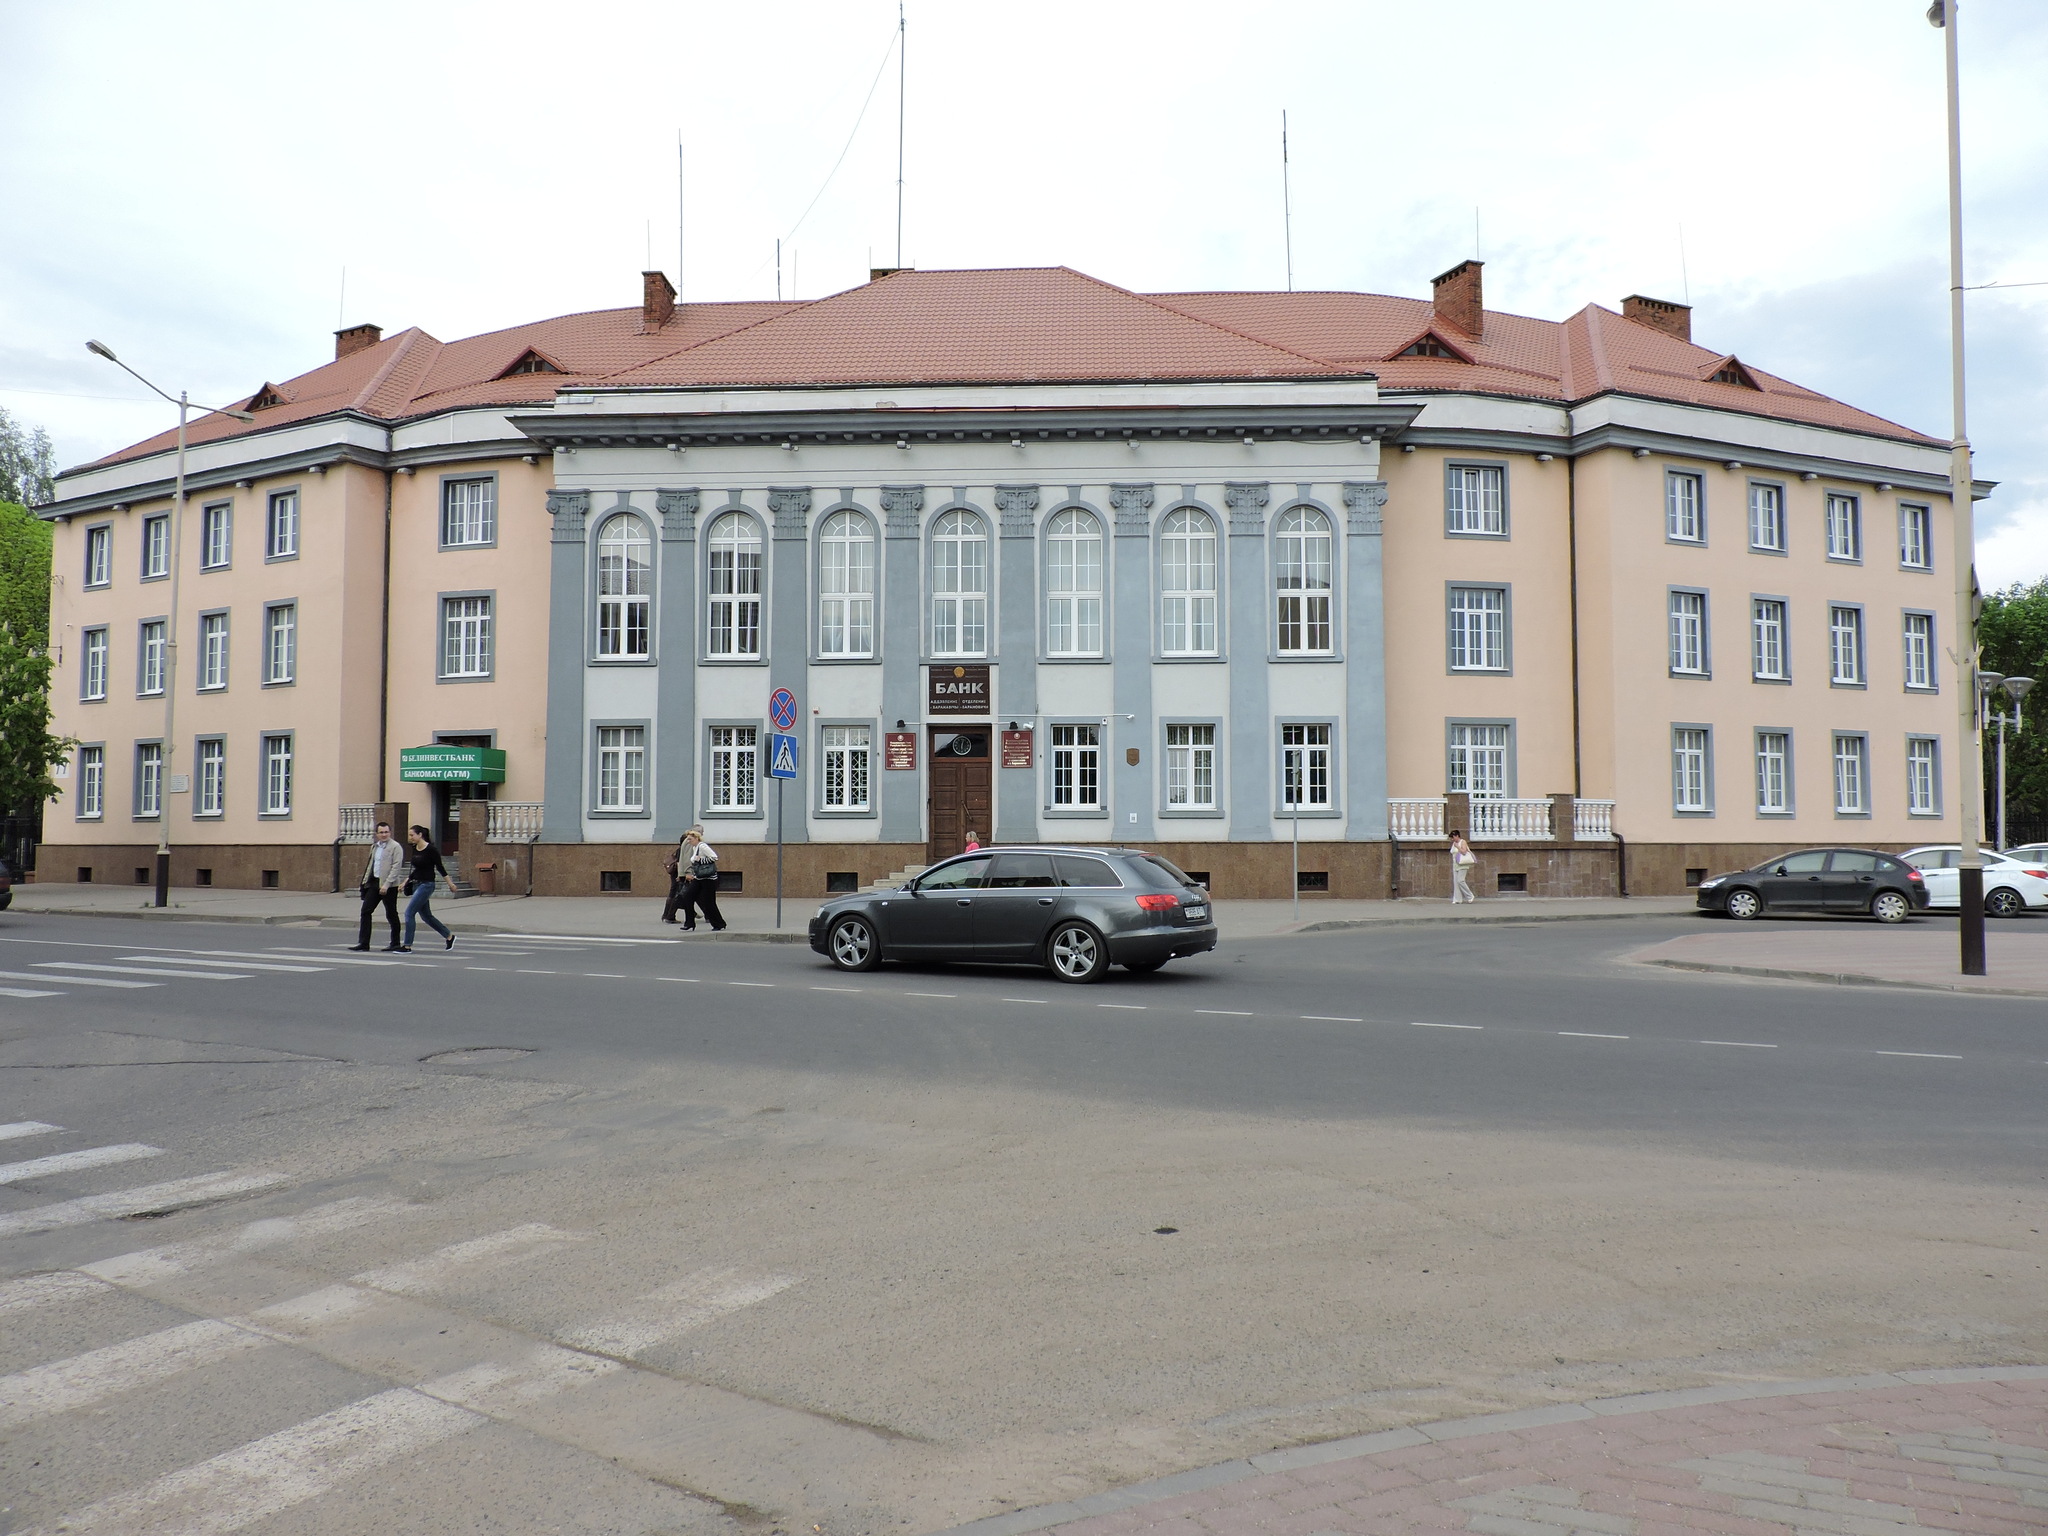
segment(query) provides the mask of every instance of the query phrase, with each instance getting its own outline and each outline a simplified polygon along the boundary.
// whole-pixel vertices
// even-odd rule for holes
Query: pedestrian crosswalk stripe
[[[0,987],[0,996],[28,999],[33,998],[61,996],[62,992],[9,987]]]
[[[0,1184],[8,1184],[161,1155],[163,1149],[143,1144],[120,1144],[53,1155],[0,1166]]]
[[[559,1243],[586,1241],[590,1234],[564,1231],[542,1223],[532,1223],[452,1245],[409,1263],[368,1271],[353,1277],[357,1283],[396,1294],[413,1296],[436,1288],[457,1270],[483,1263],[527,1255],[532,1251]]]
[[[120,957],[125,960],[167,965],[179,964],[261,971],[302,973],[311,974],[319,971],[323,967],[307,964],[283,964],[246,961],[212,960],[189,955],[170,956],[154,955],[131,955]]]
[[[235,1174],[220,1172],[64,1201],[0,1215],[0,1237],[48,1231],[107,1219],[166,1214],[280,1186],[290,1182],[283,1174]]]
[[[565,1343],[609,1356],[629,1357],[728,1314],[772,1297],[796,1283],[796,1277],[785,1275],[744,1276],[729,1267],[699,1270],[674,1284],[641,1297],[632,1307],[617,1316],[581,1326],[561,1336]]]
[[[69,986],[92,986],[122,989],[139,989],[157,986],[157,982],[133,981],[108,978],[67,976],[60,978],[37,972],[0,970],[0,979],[30,981],[48,984],[62,979]]]
[[[264,952],[265,956],[289,960],[318,960],[323,966],[404,967],[404,961],[371,959],[353,955],[330,954],[324,951],[278,949]],[[214,950],[205,953],[218,955],[245,956],[249,952],[224,951]]]
[[[349,1197],[289,1216],[262,1219],[225,1232],[217,1232],[156,1248],[140,1250],[79,1266],[80,1273],[110,1284],[133,1287],[161,1282],[234,1256],[257,1253],[294,1241],[325,1237],[357,1228],[377,1219],[421,1213],[427,1209],[389,1198]]]
[[[30,1136],[60,1132],[63,1128],[49,1123],[37,1121],[24,1121],[4,1124],[0,1124],[0,1140],[17,1139]]]
[[[0,1429],[41,1417],[90,1407],[120,1393],[139,1389],[190,1369],[213,1363],[273,1342],[262,1335],[223,1321],[204,1320],[184,1324],[0,1378]]]
[[[41,969],[119,974],[149,977],[228,980],[248,978],[234,974],[182,969],[167,969],[85,962],[56,961],[52,962],[33,962]]]
[[[0,1317],[37,1308],[111,1293],[108,1284],[81,1273],[61,1271],[30,1276],[0,1284]]]

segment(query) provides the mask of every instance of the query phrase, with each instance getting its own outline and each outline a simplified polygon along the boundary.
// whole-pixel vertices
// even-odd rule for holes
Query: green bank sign
[[[400,780],[407,782],[463,782],[504,783],[506,776],[506,753],[503,749],[450,745],[431,745],[400,750]]]

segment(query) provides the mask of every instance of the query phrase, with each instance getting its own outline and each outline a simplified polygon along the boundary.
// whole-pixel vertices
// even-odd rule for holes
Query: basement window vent
[[[260,880],[262,889],[280,889],[280,871],[272,869],[261,871]]]
[[[93,868],[89,866],[77,866],[76,877],[77,883],[93,883]]]
[[[139,867],[134,870],[134,883],[138,885],[146,885],[151,883],[152,879],[151,871],[146,867]]]
[[[722,870],[718,875],[717,892],[722,895],[735,895],[743,893],[744,872],[736,870]]]
[[[600,871],[599,880],[600,893],[630,893],[632,889],[632,875],[630,870]]]
[[[1210,889],[1210,872],[1205,871],[1190,870],[1186,872],[1190,881],[1206,890]]]
[[[213,883],[213,872],[211,868],[198,868],[195,872],[195,882],[198,887],[211,887]]]
[[[858,872],[842,871],[826,873],[826,894],[855,893],[859,887]]]
[[[1328,871],[1313,871],[1303,870],[1297,872],[1296,889],[1302,892],[1327,892],[1330,888]]]
[[[1527,894],[1527,872],[1502,872],[1497,874],[1497,892],[1501,894],[1517,893]]]
[[[1687,868],[1685,872],[1685,885],[1689,888],[1695,888],[1701,885],[1707,877],[1708,871],[1704,868]]]

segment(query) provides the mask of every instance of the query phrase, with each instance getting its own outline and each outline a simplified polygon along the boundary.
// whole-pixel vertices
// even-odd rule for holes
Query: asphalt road
[[[1029,970],[926,966],[844,977],[796,945],[477,938],[406,957],[349,955],[337,930],[0,916],[0,1278],[0,1469],[15,1530],[272,1530],[922,1530],[1276,1445],[1448,1413],[1732,1377],[2048,1359],[2040,1308],[2048,1014],[2038,1002],[1736,980],[1628,966],[1626,952],[1699,926],[1693,918],[1373,931],[1245,941],[1155,974],[1072,988]]]

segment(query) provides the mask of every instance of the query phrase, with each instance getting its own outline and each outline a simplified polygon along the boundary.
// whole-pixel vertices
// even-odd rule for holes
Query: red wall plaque
[[[917,734],[913,732],[887,732],[885,736],[885,752],[884,765],[885,771],[915,771],[917,767]]]
[[[1005,769],[1030,769],[1033,765],[1033,732],[1029,730],[1004,730],[1001,734],[1001,766]]]

